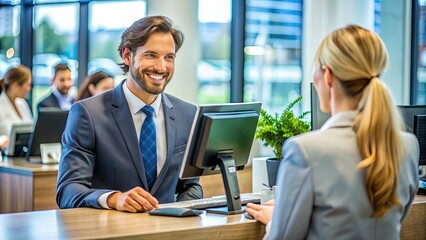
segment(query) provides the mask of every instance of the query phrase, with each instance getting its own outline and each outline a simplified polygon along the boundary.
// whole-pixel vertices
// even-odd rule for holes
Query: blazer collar
[[[138,173],[140,179],[143,184],[145,189],[148,189],[148,186],[143,165],[141,159],[141,155],[139,149],[139,144],[134,126],[132,117],[129,106],[124,95],[123,89],[123,85],[126,81],[124,79],[118,86],[113,89],[112,95],[111,112],[114,118],[116,124],[122,134],[122,138],[125,142],[127,149],[131,156],[131,159]]]
[[[164,116],[166,132],[167,146],[167,154],[165,162],[150,192],[153,195],[164,180],[168,172],[168,169],[173,158],[173,154],[176,138],[176,128],[177,128],[175,120],[176,118],[176,112],[167,94],[162,93],[162,101]]]
[[[323,131],[332,128],[352,127],[354,123],[356,115],[357,115],[357,111],[345,111],[343,112],[339,112],[334,115],[329,119],[327,120],[320,130]]]

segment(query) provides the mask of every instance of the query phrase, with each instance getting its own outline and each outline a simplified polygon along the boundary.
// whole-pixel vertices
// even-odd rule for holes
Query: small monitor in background
[[[216,209],[207,209],[205,211],[223,214],[236,214],[242,212],[239,186],[236,171],[243,170],[248,160],[251,149],[253,143],[261,106],[261,103],[232,103],[228,104],[204,105],[199,106],[194,119],[180,173],[180,178],[185,179],[214,174],[222,174],[223,181],[227,200],[227,207]]]
[[[311,126],[312,130],[316,130],[321,128],[324,123],[330,118],[331,114],[329,113],[325,113],[321,111],[320,106],[318,95],[314,86],[312,82],[310,83],[311,93]]]
[[[26,159],[31,162],[41,162],[41,156],[40,145],[48,143],[61,143],[62,134],[65,128],[66,123],[68,114],[68,111],[62,111],[55,109],[48,108],[40,109],[35,125],[34,130],[29,139],[28,151],[26,154]]]
[[[9,142],[6,155],[10,157],[25,157],[25,155],[28,150],[28,145],[30,136],[33,130],[33,124],[31,123],[17,123],[12,125],[11,131],[9,135]]]
[[[414,116],[417,115],[426,115],[426,105],[401,105],[397,106],[400,111],[402,117],[406,127],[406,130],[409,132],[414,133],[413,129],[414,123]]]
[[[420,149],[420,153],[419,164],[423,166],[426,165],[426,115],[415,115],[414,117],[413,132],[416,136],[418,140]]]

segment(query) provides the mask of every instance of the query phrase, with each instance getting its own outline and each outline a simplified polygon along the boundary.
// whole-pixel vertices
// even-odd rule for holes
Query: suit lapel
[[[138,141],[133,121],[129,107],[124,95],[122,88],[122,84],[125,84],[125,79],[122,83],[113,90],[113,96],[112,101],[111,112],[115,120],[116,124],[120,131],[123,139],[131,156],[131,158],[140,178],[140,179],[143,184],[145,189],[148,189],[148,186],[145,173],[144,167],[143,167],[141,154],[139,148],[139,141]]]
[[[166,131],[167,153],[165,162],[155,182],[151,191],[153,195],[158,188],[161,182],[163,182],[170,164],[171,159],[173,155],[173,152],[175,144],[176,123],[175,122],[176,113],[174,109],[172,104],[166,94],[162,94],[162,104],[164,115]]]

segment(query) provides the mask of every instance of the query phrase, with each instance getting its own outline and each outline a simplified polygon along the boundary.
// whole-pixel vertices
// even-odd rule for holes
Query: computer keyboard
[[[214,197],[201,199],[182,201],[178,202],[168,203],[159,204],[159,208],[185,208],[198,209],[200,210],[208,208],[219,207],[227,206],[227,203],[226,196],[221,196],[217,197]],[[249,193],[251,194],[241,194],[240,196],[242,205],[246,205],[248,203],[260,203],[260,195],[253,194]]]

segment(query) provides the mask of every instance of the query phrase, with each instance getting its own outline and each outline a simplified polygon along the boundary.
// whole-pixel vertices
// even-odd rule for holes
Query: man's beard
[[[132,67],[130,67],[130,72],[131,76],[141,88],[142,89],[148,93],[157,95],[158,94],[162,93],[167,85],[170,81],[172,77],[172,75],[168,74],[164,74],[164,79],[165,77],[164,83],[160,84],[156,84],[151,82],[151,85],[147,82],[150,81],[145,78],[145,75],[147,75],[147,72],[154,74],[163,75],[163,74],[153,70],[154,71],[148,71],[144,70],[138,71],[139,70]]]
[[[69,88],[67,89],[66,90],[57,88],[57,90],[61,95],[66,96],[68,94],[69,90]]]

